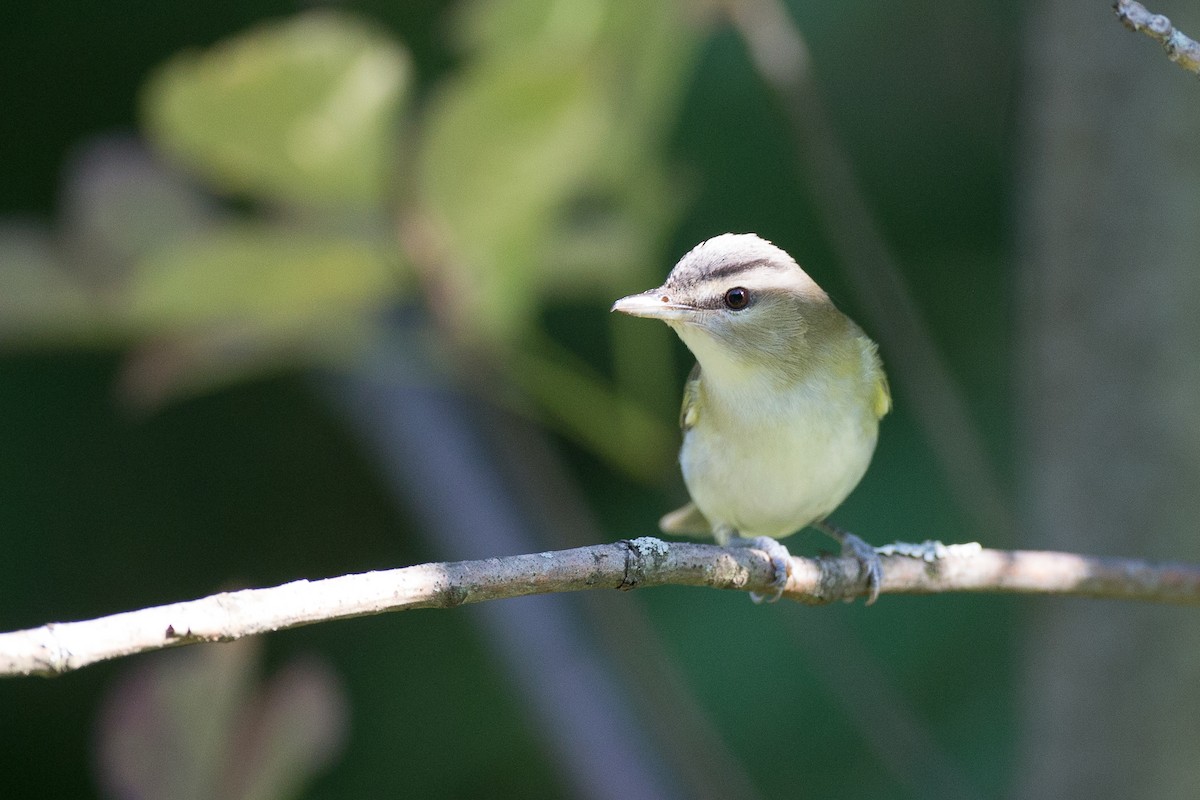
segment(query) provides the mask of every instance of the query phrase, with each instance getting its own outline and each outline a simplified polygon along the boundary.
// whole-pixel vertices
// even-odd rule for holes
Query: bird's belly
[[[687,431],[680,455],[681,468],[692,499],[714,526],[728,525],[744,536],[784,537],[831,513],[857,485],[869,464],[876,442],[877,422],[874,418],[852,414],[845,418],[819,418],[798,423],[794,418],[776,426],[759,420],[733,426],[722,426],[723,434],[701,425]]]

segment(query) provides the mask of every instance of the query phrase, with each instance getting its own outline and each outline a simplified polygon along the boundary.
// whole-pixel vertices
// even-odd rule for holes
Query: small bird
[[[864,475],[876,446],[879,422],[891,407],[890,391],[875,343],[831,302],[830,298],[786,252],[756,235],[726,233],[704,241],[681,258],[661,287],[619,299],[611,310],[667,322],[698,360],[685,385],[680,421],[684,437],[679,458],[691,503],[663,517],[659,526],[668,533],[712,536],[719,545],[740,544],[765,550],[775,568],[774,602],[786,586],[791,560],[786,547],[776,541],[812,524],[841,542],[843,554],[857,558],[868,580],[868,604],[877,599],[882,573],[878,553],[864,541],[825,522],[826,517],[843,502]]]

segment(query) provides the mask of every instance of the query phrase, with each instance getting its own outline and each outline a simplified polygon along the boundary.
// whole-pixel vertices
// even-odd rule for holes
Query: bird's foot
[[[859,563],[860,577],[865,575],[867,584],[866,606],[873,604],[879,596],[882,580],[882,564],[879,551],[859,537],[827,522],[815,523],[818,529],[840,542],[842,557],[853,557]]]
[[[774,572],[771,592],[766,594],[750,593],[751,600],[757,604],[764,602],[773,603],[780,598],[787,584],[791,566],[791,556],[787,548],[778,541],[772,538],[764,536],[752,538],[743,538],[735,536],[729,540],[729,546],[747,547],[763,551],[770,559]]]
[[[749,593],[752,601],[757,604],[764,602],[774,603],[780,598],[789,578],[791,565],[791,555],[787,548],[777,540],[766,536],[761,536],[746,541],[750,547],[761,550],[767,554],[771,561],[774,572],[774,578],[771,592],[763,595],[753,592]]]

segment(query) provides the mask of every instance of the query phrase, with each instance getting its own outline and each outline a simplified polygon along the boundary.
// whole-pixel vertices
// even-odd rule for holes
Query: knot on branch
[[[623,591],[632,590],[644,582],[646,574],[661,569],[667,560],[671,547],[665,542],[654,537],[641,537],[631,540],[621,540],[617,543],[625,552],[625,563],[622,579],[617,589]]]

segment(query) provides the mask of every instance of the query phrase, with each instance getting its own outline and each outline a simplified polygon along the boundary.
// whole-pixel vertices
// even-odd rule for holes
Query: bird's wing
[[[696,424],[699,412],[699,390],[701,370],[699,362],[693,367],[685,384],[679,422],[681,428],[685,433]]]
[[[662,532],[680,535],[712,535],[712,527],[709,521],[694,504],[690,502],[684,506],[663,516],[658,523]]]
[[[892,402],[888,380],[885,373],[880,369],[878,374],[873,401],[874,412],[879,419],[884,416],[891,410]]]
[[[878,346],[870,339],[862,334],[860,341],[867,364],[869,374],[873,373],[875,381],[872,403],[872,407],[876,417],[880,419],[890,411],[892,404],[889,384],[878,351]]]
[[[684,506],[663,516],[658,523],[663,532],[680,535],[711,535],[712,527],[708,519],[699,510],[694,503],[690,502]],[[686,433],[696,424],[700,408],[699,399],[699,389],[701,369],[698,362],[693,368],[685,384],[679,421],[681,429]]]

